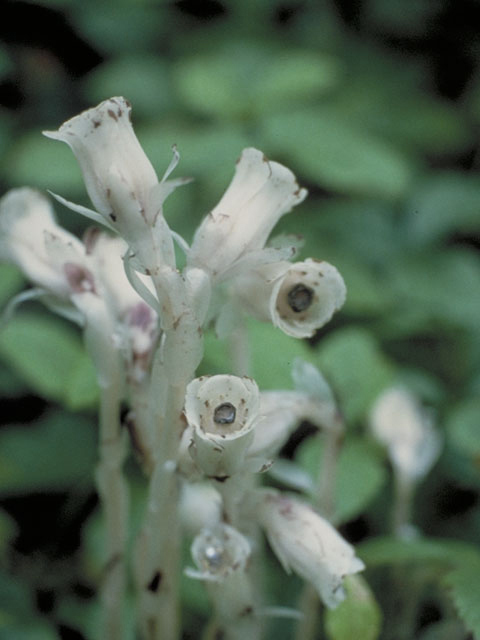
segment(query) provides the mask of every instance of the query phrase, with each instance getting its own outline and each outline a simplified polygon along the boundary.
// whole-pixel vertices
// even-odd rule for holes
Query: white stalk
[[[179,633],[178,588],[181,535],[178,512],[179,492],[177,469],[180,439],[185,426],[183,411],[186,386],[194,374],[202,355],[202,332],[184,280],[176,270],[164,270],[162,278],[154,279],[157,290],[165,301],[162,319],[164,337],[154,357],[150,388],[149,411],[155,446],[153,471],[150,483],[147,510],[144,523],[137,542],[136,553],[136,578],[139,591],[139,607],[141,631],[145,640],[175,640]]]
[[[96,481],[105,521],[105,540],[106,558],[104,575],[101,587],[101,599],[103,607],[103,624],[101,637],[107,640],[120,640],[124,635],[125,622],[124,617],[126,581],[126,548],[129,501],[126,481],[122,471],[122,467],[126,453],[126,443],[125,434],[121,432],[120,418],[121,386],[118,379],[113,379],[108,386],[101,388],[100,405],[100,429],[99,460],[96,471]]]
[[[196,537],[192,545],[192,555],[199,570],[187,570],[187,576],[203,580],[214,607],[215,616],[208,631],[210,637],[221,637],[227,640],[259,640],[261,636],[261,627],[258,612],[258,602],[254,597],[250,578],[247,572],[247,568],[251,552],[250,543],[240,532],[230,525],[220,523],[210,528],[202,530]]]

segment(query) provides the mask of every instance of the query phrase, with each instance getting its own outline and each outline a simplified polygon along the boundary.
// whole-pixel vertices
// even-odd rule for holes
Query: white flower
[[[71,293],[94,289],[93,277],[87,267],[83,245],[76,237],[59,227],[55,220],[52,208],[48,200],[38,191],[28,188],[10,190],[0,201],[0,259],[16,264],[31,282],[53,296],[64,301],[69,300]]]
[[[434,426],[431,415],[422,408],[413,394],[404,389],[398,388],[390,388],[383,392],[377,399],[371,411],[370,422],[372,433],[388,450],[389,456],[395,469],[404,477],[413,481],[420,479],[426,475],[440,454],[441,448],[441,438]]]
[[[287,572],[293,571],[306,580],[312,583],[322,600],[328,608],[335,608],[346,596],[341,582],[348,575],[354,574],[365,568],[363,562],[355,556],[354,548],[342,538],[329,522],[321,517],[307,505],[269,490],[260,490],[257,494],[256,513],[260,523],[264,529],[272,548]]]
[[[193,437],[190,453],[198,468],[211,477],[227,477],[239,471],[242,467],[246,452],[253,439],[255,423],[258,415],[259,403],[259,391],[255,381],[246,377],[242,378],[230,375],[217,375],[198,378],[189,383],[186,391],[185,406],[186,419],[193,431]]]
[[[191,549],[192,556],[199,571],[187,570],[186,574],[192,577],[214,582],[222,582],[235,572],[243,572],[251,553],[250,542],[238,531],[225,523],[219,523],[211,527],[203,529],[194,539]]]
[[[126,244],[119,236],[111,236],[101,232],[96,228],[90,228],[84,236],[87,251],[93,263],[99,292],[116,324],[116,337],[127,361],[129,366],[129,373],[136,382],[140,382],[144,377],[149,367],[151,356],[159,335],[157,314],[139,295],[129,282],[124,269],[123,257],[128,248]],[[152,287],[150,279],[142,274],[136,275],[147,289]]]
[[[235,281],[234,294],[239,297],[244,308],[251,314],[261,320],[269,321],[289,335],[298,338],[310,337],[330,320],[334,313],[344,304],[346,296],[346,288],[342,277],[334,266],[324,261],[308,259],[303,262],[294,263],[282,262],[258,267],[241,276]]]
[[[226,276],[228,271],[243,259],[263,248],[270,233],[280,218],[303,200],[307,194],[306,190],[299,187],[292,172],[279,163],[271,162],[257,149],[248,148],[243,151],[237,165],[234,177],[227,190],[217,205],[206,217],[196,232],[188,257],[188,265],[202,268],[218,280]],[[271,261],[275,259],[256,255],[255,259],[259,261]],[[270,249],[272,254],[277,250]]]
[[[43,132],[47,137],[64,142],[70,146],[80,165],[88,194],[98,214],[59,198],[65,205],[98,221],[103,219],[108,226],[117,230],[140,255],[146,269],[155,268],[156,264],[166,264],[173,266],[175,262],[172,237],[162,214],[162,204],[168,194],[183,181],[168,182],[164,179],[160,183],[134,132],[130,119],[131,106],[123,97],[116,97],[107,100],[64,123],[57,132]],[[152,227],[155,231],[151,234]]]
[[[213,526],[220,521],[221,517],[222,498],[218,491],[214,488],[210,482],[183,482],[181,489],[179,507],[179,511],[182,524],[188,533],[195,534],[202,529]]]
[[[273,459],[302,420],[308,420],[315,425],[327,428],[333,423],[335,408],[306,393],[298,391],[265,391],[260,393],[260,417],[256,426],[253,441],[248,451],[248,458],[259,458],[265,461]]]

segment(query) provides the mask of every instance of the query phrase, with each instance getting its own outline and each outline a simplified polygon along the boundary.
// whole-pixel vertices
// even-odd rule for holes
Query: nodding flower
[[[187,570],[187,574],[191,577],[213,582],[221,582],[235,572],[245,570],[251,551],[250,542],[238,531],[229,525],[220,522],[210,527],[206,527],[194,538],[191,549],[192,555],[198,570]]]
[[[431,414],[421,407],[416,397],[406,389],[398,388],[389,388],[378,397],[372,409],[370,417],[370,424],[373,435],[387,448],[390,459],[395,470],[406,480],[417,481],[426,475],[437,459],[441,450],[441,438],[439,432],[435,429]]]
[[[9,191],[0,201],[0,259],[17,265],[32,283],[58,302],[69,303],[72,295],[84,292],[94,292],[96,287],[91,265],[81,241],[57,224],[50,202],[38,191],[26,187]]]
[[[268,489],[260,489],[254,499],[256,503],[256,515],[267,536],[273,550],[287,572],[293,571],[313,585],[327,608],[334,608],[344,600],[346,595],[343,586],[343,579],[348,575],[354,574],[364,569],[364,563],[356,557],[353,547],[343,539],[330,523],[315,512],[311,507],[292,498]]]
[[[192,439],[190,453],[198,468],[209,477],[225,478],[237,472],[242,468],[246,453],[254,437],[254,431],[259,409],[259,391],[255,382],[249,378],[230,375],[214,375],[195,379],[187,386],[185,402],[185,414],[187,422],[192,430]]]
[[[234,270],[236,265],[248,266],[259,262],[275,260],[269,255],[277,255],[274,250],[263,249],[273,228],[281,217],[304,200],[308,192],[299,186],[293,173],[281,164],[268,160],[261,151],[253,148],[246,148],[237,163],[235,174],[229,186],[218,204],[206,217],[197,230],[188,257],[189,266],[200,267],[209,273],[214,281],[223,279]]]
[[[260,266],[237,278],[233,287],[234,295],[239,296],[243,307],[252,315],[258,319],[271,322],[287,334],[297,338],[310,337],[330,320],[335,312],[344,304],[346,296],[346,287],[342,277],[335,267],[324,261],[309,259],[296,263],[282,262]]]

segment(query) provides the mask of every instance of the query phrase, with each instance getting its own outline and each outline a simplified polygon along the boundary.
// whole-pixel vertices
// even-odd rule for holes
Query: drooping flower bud
[[[230,375],[218,375],[210,377],[206,376],[193,380],[187,387],[185,402],[185,413],[187,421],[193,430],[193,438],[190,452],[198,468],[210,477],[227,477],[240,470],[247,450],[253,439],[255,422],[258,416],[259,402],[259,391],[255,381],[246,377],[242,378]]]
[[[222,582],[230,575],[236,571],[244,571],[251,552],[250,543],[242,534],[232,527],[223,523],[218,523],[212,527],[203,529],[195,538],[192,544],[191,553],[197,567],[198,571],[188,570],[188,576],[215,582]]]
[[[372,433],[388,450],[388,454],[395,469],[406,479],[417,481],[426,475],[440,454],[441,448],[441,438],[439,432],[435,429],[431,415],[421,407],[414,395],[405,389],[397,388],[390,388],[383,392],[377,399],[372,409],[370,420]]]
[[[263,248],[270,233],[280,218],[303,200],[307,194],[306,190],[299,187],[293,174],[290,170],[278,163],[269,161],[258,149],[246,148],[237,163],[235,175],[227,190],[216,207],[208,214],[196,232],[188,257],[188,264],[205,270],[215,279],[221,279],[232,266],[251,252]]]
[[[68,300],[72,292],[94,289],[93,278],[85,263],[85,253],[82,243],[75,237],[57,224],[49,201],[38,191],[28,188],[20,188],[8,192],[0,201],[0,259],[17,265],[31,282],[53,296],[63,301]]]
[[[272,548],[287,572],[293,571],[313,585],[327,608],[335,608],[345,597],[342,582],[345,576],[354,574],[364,569],[364,563],[356,557],[353,547],[341,537],[329,522],[320,516],[309,506],[291,498],[270,490],[258,490],[256,500],[256,514],[265,531]]]
[[[316,330],[324,326],[344,303],[346,296],[346,288],[342,277],[335,267],[324,261],[308,259],[306,261],[292,264],[287,261],[259,267],[238,278],[234,287],[235,295],[239,296],[245,309],[260,320],[271,322],[287,334],[299,338],[312,337]]]

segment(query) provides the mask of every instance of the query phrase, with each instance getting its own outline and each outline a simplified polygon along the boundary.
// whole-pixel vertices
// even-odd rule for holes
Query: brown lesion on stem
[[[148,590],[153,593],[157,593],[161,583],[163,576],[161,571],[157,570],[156,570],[147,586]]]

